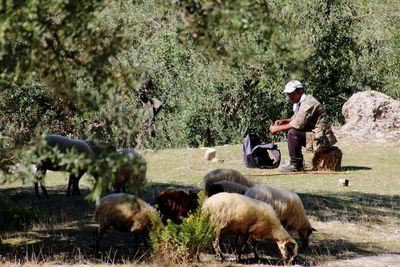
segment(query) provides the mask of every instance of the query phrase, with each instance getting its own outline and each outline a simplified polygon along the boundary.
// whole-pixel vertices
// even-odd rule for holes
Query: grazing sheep
[[[208,197],[221,192],[234,193],[244,194],[248,188],[248,187],[234,182],[223,180],[215,183],[211,184],[208,190]]]
[[[229,193],[223,192],[210,197],[203,203],[202,210],[202,214],[209,217],[216,227],[216,236],[213,242],[213,246],[216,252],[219,254],[222,261],[224,257],[219,246],[219,242],[222,234],[227,234],[246,235],[245,242],[240,246],[238,246],[237,258],[239,261],[243,246],[249,239],[256,240],[264,239],[268,238],[276,241],[284,259],[290,264],[297,254],[297,243],[287,232],[280,223],[273,208],[269,204],[235,193]],[[255,258],[259,258],[254,247],[253,247]]]
[[[246,196],[262,201],[271,205],[274,209],[284,228],[289,231],[297,231],[302,243],[302,249],[308,248],[309,237],[313,231],[316,231],[311,225],[305,213],[304,207],[300,198],[296,193],[286,190],[265,185],[260,184],[248,189],[245,193]]]
[[[160,193],[156,196],[155,201],[162,217],[163,224],[166,224],[168,219],[177,224],[182,222],[182,217],[187,217],[188,213],[195,210],[198,206],[198,195],[191,191],[187,191],[179,189],[166,189]]]
[[[246,177],[242,175],[239,171],[232,169],[215,169],[206,174],[204,178],[205,190],[206,195],[209,195],[209,189],[212,184],[223,180],[234,182],[245,186],[250,187],[254,186],[254,183]]]
[[[125,148],[117,151],[117,157],[123,161],[121,167],[117,169],[115,177],[113,181],[113,186],[116,193],[120,192],[123,187],[132,188],[136,188],[144,183],[146,174],[146,163],[144,159],[141,154],[132,148]]]
[[[95,250],[97,255],[99,248],[99,243],[101,238],[108,228],[111,226],[117,230],[123,232],[131,232],[140,236],[144,242],[146,248],[150,248],[147,239],[155,221],[157,223],[157,213],[155,209],[142,200],[131,194],[119,193],[108,195],[102,198],[96,208],[94,218],[99,224],[95,240]]]
[[[56,155],[52,158],[42,159],[39,154],[39,159],[36,163],[36,178],[34,182],[34,186],[37,197],[40,197],[38,184],[40,183],[43,193],[47,198],[48,196],[47,191],[43,179],[47,171],[47,170],[58,171],[66,171],[70,172],[67,193],[68,197],[72,186],[72,194],[80,194],[78,184],[80,179],[87,170],[87,164],[81,164],[77,166],[60,165],[61,161]],[[55,149],[62,153],[66,153],[70,151],[75,151],[78,155],[82,156],[84,160],[91,160],[93,152],[89,146],[85,141],[77,139],[72,139],[58,135],[49,135],[51,134],[45,136],[44,140],[45,142],[43,146],[40,145],[38,153],[47,153]]]
[[[47,171],[47,170],[58,171],[66,171],[70,173],[67,191],[67,195],[68,197],[72,186],[72,195],[80,195],[79,185],[79,181],[83,174],[88,171],[91,165],[97,164],[98,166],[90,171],[90,174],[97,180],[104,170],[109,168],[107,161],[103,159],[115,152],[115,148],[112,144],[102,141],[73,139],[58,135],[49,134],[44,137],[44,143],[40,143],[37,148],[38,161],[36,163],[36,178],[34,182],[34,186],[37,197],[40,197],[38,185],[40,183],[44,196],[48,197],[47,191],[43,179]],[[55,151],[62,153],[67,153],[74,151],[78,159],[80,159],[71,164],[65,164],[59,156],[60,155],[54,154],[48,158],[43,158],[41,154],[54,153]]]

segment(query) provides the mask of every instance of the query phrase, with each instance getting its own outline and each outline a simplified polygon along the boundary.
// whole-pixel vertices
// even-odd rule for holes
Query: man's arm
[[[279,132],[286,131],[287,131],[293,127],[289,124],[291,123],[284,123],[286,124],[276,125],[275,124],[270,126],[269,129],[269,130],[271,134],[275,134]]]

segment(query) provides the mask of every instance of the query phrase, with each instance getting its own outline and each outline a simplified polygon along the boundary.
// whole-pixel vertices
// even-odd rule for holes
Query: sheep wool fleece
[[[120,231],[124,231],[133,232],[147,230],[151,227],[152,221],[152,213],[155,212],[154,208],[142,200],[130,194],[120,193],[116,194],[112,194],[104,197],[100,200],[100,203],[97,207],[95,213],[95,220],[99,223],[101,228],[111,226]]]

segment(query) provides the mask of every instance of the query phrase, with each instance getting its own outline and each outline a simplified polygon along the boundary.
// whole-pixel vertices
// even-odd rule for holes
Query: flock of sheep
[[[215,251],[223,261],[225,259],[219,245],[222,236],[226,234],[232,234],[245,237],[240,245],[236,237],[236,256],[239,261],[243,247],[248,241],[252,242],[263,239],[272,239],[276,242],[286,263],[291,263],[299,251],[297,243],[288,232],[297,232],[303,249],[307,248],[310,234],[315,230],[311,225],[307,217],[301,200],[296,193],[262,184],[256,184],[236,170],[230,169],[215,169],[204,176],[204,191],[208,197],[201,206],[201,213],[209,218],[216,228],[215,238],[212,244]],[[166,189],[156,196],[154,203],[158,211],[148,203],[134,195],[125,193],[112,193],[100,199],[95,211],[95,221],[99,224],[96,236],[96,254],[99,250],[100,239],[110,227],[120,231],[131,232],[141,239],[147,248],[149,247],[148,238],[154,223],[166,224],[169,219],[175,223],[180,223],[182,218],[198,208],[198,196],[195,192],[179,189]],[[121,183],[126,183],[130,179],[144,179],[145,173],[137,175],[129,175],[123,171],[118,175]],[[68,193],[71,185],[77,194],[79,179],[71,174],[68,186]],[[48,169],[58,169],[41,163],[38,169],[42,171]],[[90,154],[92,150],[87,150],[86,146],[78,142],[84,153]],[[141,156],[133,150],[120,152]],[[254,257],[258,258],[255,242],[253,247]],[[54,135],[53,140],[66,141]]]
[[[208,217],[216,228],[215,238],[212,245],[223,261],[224,257],[219,246],[222,235],[227,234],[240,235],[246,237],[240,246],[236,240],[237,250],[237,260],[240,260],[242,249],[247,242],[264,239],[272,239],[276,242],[285,261],[290,264],[297,254],[298,245],[288,232],[297,231],[304,250],[308,245],[309,237],[314,230],[311,225],[305,213],[303,205],[299,197],[296,193],[262,184],[255,184],[236,170],[230,169],[215,169],[204,176],[205,191],[208,197],[202,205],[201,210],[203,215]],[[111,226],[118,230],[137,233],[144,237],[148,235],[151,229],[154,216],[160,214],[162,223],[166,223],[168,219],[176,223],[196,209],[198,197],[194,192],[177,189],[165,189],[154,199],[159,213],[147,203],[133,195],[122,193],[108,195],[102,198],[95,212],[95,218],[99,225],[96,241],[96,249],[98,249],[99,241],[104,232]],[[137,200],[134,208],[128,200],[133,198]],[[258,258],[255,245],[253,245],[254,258]],[[148,245],[145,237],[144,241],[147,247]]]

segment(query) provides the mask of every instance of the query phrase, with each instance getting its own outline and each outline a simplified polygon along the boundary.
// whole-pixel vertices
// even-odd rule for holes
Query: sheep
[[[123,232],[131,232],[142,238],[147,249],[150,247],[147,239],[151,230],[155,226],[154,223],[160,223],[159,225],[162,226],[159,219],[155,209],[144,201],[131,194],[121,193],[114,193],[101,198],[96,208],[94,217],[96,222],[99,224],[95,239],[95,248],[96,256],[98,253],[100,240],[108,228],[112,227],[117,230]]]
[[[198,206],[198,195],[192,191],[188,191],[179,189],[166,189],[158,194],[155,199],[155,203],[157,204],[157,208],[160,212],[162,219],[163,223],[166,224],[168,219],[169,219],[174,223],[178,224],[182,222],[181,218],[187,216],[189,212],[196,210]]]
[[[221,192],[235,193],[244,194],[248,188],[249,187],[233,182],[224,180],[211,184],[210,187],[208,189],[208,197]]]
[[[260,184],[248,189],[245,193],[246,196],[262,201],[271,205],[274,209],[284,228],[289,231],[297,231],[302,244],[302,251],[308,247],[309,237],[313,231],[316,231],[311,225],[305,213],[304,207],[300,198],[296,193],[286,190],[272,187],[267,185]]]
[[[144,183],[147,169],[145,160],[139,152],[132,148],[124,148],[117,151],[117,157],[123,161],[121,166],[117,169],[113,183],[113,187],[118,194],[124,186],[131,188],[136,188]]]
[[[91,165],[96,167],[90,170],[90,174],[97,180],[99,176],[103,174],[104,170],[109,169],[108,163],[104,159],[109,156],[111,157],[116,150],[112,144],[102,141],[73,139],[58,135],[49,134],[44,136],[44,142],[38,144],[36,152],[37,156],[37,160],[35,163],[36,169],[34,185],[36,196],[40,197],[38,185],[40,183],[44,196],[48,197],[47,190],[44,184],[44,177],[47,171],[47,170],[60,171],[66,171],[70,173],[67,191],[67,195],[68,197],[72,186],[72,195],[80,195],[79,185],[79,181],[83,174],[89,170]],[[67,164],[63,163],[61,158],[54,154],[56,152],[65,153],[74,152],[79,160],[71,164]],[[53,153],[52,157],[47,157],[49,153]],[[41,155],[46,153],[46,159]]]
[[[80,179],[87,170],[88,165],[84,164],[69,166],[59,164],[61,160],[55,156],[54,158],[41,158],[39,154],[53,151],[51,150],[56,149],[62,153],[66,153],[69,151],[74,151],[85,160],[90,161],[93,154],[92,150],[85,141],[78,139],[72,139],[58,135],[53,135],[49,134],[44,137],[44,145],[39,144],[37,154],[38,152],[38,161],[36,162],[36,171],[34,185],[35,192],[37,197],[40,197],[39,190],[39,183],[45,196],[48,197],[47,191],[43,179],[47,171],[47,170],[58,171],[66,171],[70,172],[67,193],[68,197],[72,186],[72,194],[80,194],[78,184]]]
[[[242,175],[239,171],[232,169],[214,169],[205,175],[204,180],[205,187],[205,191],[206,195],[209,195],[209,189],[212,184],[223,180],[234,182],[245,186],[250,187],[254,186],[254,183],[246,177]]]
[[[243,246],[249,239],[256,240],[267,238],[272,239],[276,241],[283,257],[290,264],[297,254],[298,247],[296,242],[282,226],[273,208],[268,204],[237,193],[229,193],[223,192],[210,197],[203,203],[202,210],[202,215],[207,216],[216,228],[216,234],[213,243],[214,250],[219,254],[221,260],[225,259],[219,246],[219,242],[222,234],[227,234],[246,235],[245,242],[240,246],[238,246],[237,258],[239,261]],[[254,247],[253,247],[254,257],[259,258]]]

